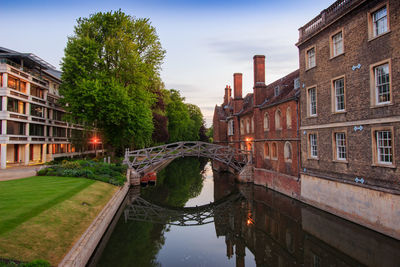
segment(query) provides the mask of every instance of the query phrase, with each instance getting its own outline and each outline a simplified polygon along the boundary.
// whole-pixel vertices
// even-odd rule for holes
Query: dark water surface
[[[125,206],[121,208],[119,217],[104,238],[90,264],[92,266],[396,266],[400,266],[400,241],[388,237],[319,210],[260,186],[235,184],[233,175],[222,173],[213,173],[210,163],[203,159],[185,158],[173,162],[158,174],[156,186],[130,190]]]

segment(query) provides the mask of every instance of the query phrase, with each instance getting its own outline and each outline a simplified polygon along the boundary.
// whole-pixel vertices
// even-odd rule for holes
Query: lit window
[[[282,128],[281,123],[281,114],[280,110],[276,110],[275,115],[275,129],[280,129]]]
[[[308,50],[307,51],[307,69],[308,69],[312,68],[316,66],[315,53],[315,47],[312,48]]]
[[[335,97],[335,111],[344,111],[345,109],[345,99],[344,82],[344,78],[342,78],[333,81]]]
[[[390,83],[389,68],[389,64],[384,64],[374,68],[375,83],[376,99],[376,103],[379,104],[385,104],[390,102]]]
[[[388,130],[384,130],[382,131],[376,131],[375,134],[376,142],[377,162],[381,164],[393,164],[393,153],[392,136],[392,132]]]
[[[319,157],[318,156],[317,138],[317,136],[314,132],[313,134],[309,134],[309,149],[310,157],[315,158]]]
[[[270,130],[269,129],[269,124],[268,113],[265,113],[264,116],[264,131]]]
[[[317,104],[316,93],[316,89],[315,87],[313,88],[308,89],[308,100],[309,116],[315,116],[317,113]]]
[[[334,57],[339,55],[343,53],[343,36],[342,32],[340,32],[332,36],[332,56]]]
[[[345,160],[347,159],[346,148],[346,137],[345,133],[335,133],[335,137],[336,153],[336,159],[339,160]]]
[[[384,6],[384,7],[380,9],[373,13],[372,14],[373,31],[373,35],[374,37],[382,34],[388,31],[388,27],[387,12],[386,6]]]

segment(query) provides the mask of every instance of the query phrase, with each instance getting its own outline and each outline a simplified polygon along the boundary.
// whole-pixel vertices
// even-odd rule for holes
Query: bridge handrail
[[[130,151],[129,149],[126,149],[124,163],[128,165],[131,168],[136,168],[136,171],[141,172],[147,167],[167,159],[173,159],[179,157],[189,156],[208,157],[219,161],[229,165],[239,172],[247,163],[252,161],[252,156],[250,151],[235,148],[228,146],[219,145],[200,141],[181,141],[177,142],[153,147]]]

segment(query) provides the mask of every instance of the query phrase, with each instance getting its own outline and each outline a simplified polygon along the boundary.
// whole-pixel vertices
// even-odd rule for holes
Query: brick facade
[[[308,36],[301,36],[298,45],[299,49],[300,79],[302,84],[301,111],[301,122],[302,166],[304,173],[318,176],[344,180],[348,183],[360,184],[377,189],[400,190],[399,172],[400,156],[400,107],[399,103],[400,99],[400,51],[398,43],[400,36],[400,19],[398,15],[400,7],[400,1],[359,1],[353,0],[334,20]],[[390,75],[391,99],[386,104],[378,105],[376,101],[374,79],[374,65],[388,64]],[[376,153],[377,149],[375,143],[377,129],[391,130],[392,164],[379,164]],[[372,28],[372,17],[375,11],[387,7],[387,18],[388,30],[374,38],[368,30]],[[334,80],[338,78],[344,80],[344,110],[336,111]],[[344,132],[346,140],[346,160],[337,160],[336,132]],[[337,56],[332,56],[332,36],[341,32],[343,40],[343,53]],[[309,133],[317,133],[318,155],[315,159],[310,157]],[[315,116],[310,115],[310,107],[309,88],[316,88],[317,107]],[[307,52],[310,47],[315,47],[316,66],[307,70]],[[328,13],[335,13],[328,8],[324,16],[334,16]]]
[[[269,187],[288,195],[298,197],[300,193],[300,183],[298,178],[299,168],[299,142],[298,133],[299,127],[298,106],[299,88],[294,86],[300,72],[296,71],[268,85],[265,84],[265,56],[256,55],[254,59],[254,82],[253,93],[248,94],[242,99],[242,74],[234,73],[234,98],[230,98],[230,90],[225,90],[224,103],[220,106],[216,106],[214,114],[214,142],[250,151],[253,160],[254,170],[254,183]],[[264,120],[267,113],[269,120]],[[279,122],[275,120],[279,118]]]

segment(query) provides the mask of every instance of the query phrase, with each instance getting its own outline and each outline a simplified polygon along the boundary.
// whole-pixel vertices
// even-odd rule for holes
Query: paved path
[[[4,181],[17,179],[24,178],[37,175],[36,174],[37,170],[39,170],[42,165],[37,165],[33,166],[24,166],[12,167],[2,170],[0,170],[0,181]]]

